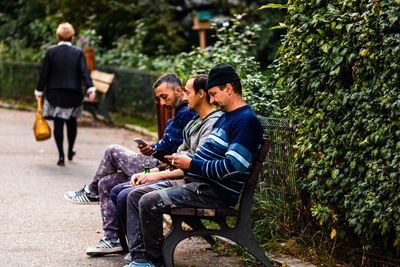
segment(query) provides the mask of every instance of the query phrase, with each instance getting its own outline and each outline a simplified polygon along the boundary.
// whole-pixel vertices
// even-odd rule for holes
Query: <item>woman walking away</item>
[[[96,93],[86,63],[84,54],[80,48],[73,47],[71,43],[74,38],[74,30],[71,24],[67,23],[63,23],[58,26],[56,33],[58,44],[49,48],[45,55],[39,81],[35,93],[36,98],[42,95],[46,87],[43,109],[43,116],[47,119],[54,119],[54,135],[59,154],[57,165],[64,166],[63,133],[64,121],[67,126],[68,150],[68,159],[72,160],[75,153],[73,148],[77,133],[77,118],[81,116],[83,106],[82,102],[83,96],[81,85],[83,80],[87,88],[87,92],[92,101],[95,97]]]

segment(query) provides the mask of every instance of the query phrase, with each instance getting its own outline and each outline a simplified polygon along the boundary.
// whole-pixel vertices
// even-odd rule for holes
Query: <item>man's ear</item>
[[[174,90],[176,94],[183,94],[183,92],[182,87],[178,86],[176,86]]]
[[[234,92],[232,85],[229,83],[227,83],[225,87],[226,91],[227,91],[228,95],[232,95]]]
[[[197,93],[200,97],[202,99],[206,97],[207,93],[202,89],[200,89]]]
[[[177,95],[182,99],[185,95],[183,92],[183,90],[181,86],[176,86],[174,90],[175,94]]]

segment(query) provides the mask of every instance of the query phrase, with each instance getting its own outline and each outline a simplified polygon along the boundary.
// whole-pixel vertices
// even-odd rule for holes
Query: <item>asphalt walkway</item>
[[[124,266],[123,255],[116,255],[104,257],[88,257],[85,252],[86,247],[97,243],[103,235],[99,205],[74,205],[63,199],[64,191],[80,189],[84,183],[88,183],[95,171],[104,150],[111,144],[120,144],[129,148],[136,150],[133,138],[140,137],[146,141],[151,141],[149,137],[139,135],[124,129],[106,127],[98,124],[94,126],[84,126],[84,120],[80,122],[75,149],[77,153],[72,162],[66,161],[66,167],[57,166],[57,149],[53,138],[42,142],[36,142],[33,135],[32,127],[35,116],[34,112],[12,110],[0,108],[0,243],[0,266]],[[207,245],[199,239],[184,240],[178,247],[175,256],[175,266],[241,266],[237,259],[233,257],[223,257],[206,250]]]

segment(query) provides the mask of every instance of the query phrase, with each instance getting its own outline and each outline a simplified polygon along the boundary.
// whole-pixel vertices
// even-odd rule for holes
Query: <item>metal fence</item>
[[[158,75],[147,71],[143,71],[106,66],[98,66],[97,70],[115,74],[115,79],[112,88],[112,96],[109,105],[109,109],[113,111],[131,115],[137,115],[150,117],[154,117],[156,113],[154,101],[154,95],[152,86]],[[21,99],[27,101],[34,101],[33,91],[35,90],[39,78],[41,63],[10,61],[0,61],[0,97],[7,98]]]

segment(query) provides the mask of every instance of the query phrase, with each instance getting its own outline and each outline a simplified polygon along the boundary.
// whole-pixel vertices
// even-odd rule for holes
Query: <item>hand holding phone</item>
[[[149,145],[140,138],[134,138],[133,141],[134,141],[139,145],[140,144],[144,146],[148,146]]]
[[[132,139],[138,144],[138,147],[140,151],[143,155],[150,156],[154,151],[155,150],[151,147],[145,142],[139,138]]]
[[[153,154],[152,152],[152,157],[153,157],[164,163],[168,165],[172,165],[171,164],[164,156],[168,155],[170,154],[166,151],[162,149],[158,150],[156,150]]]

